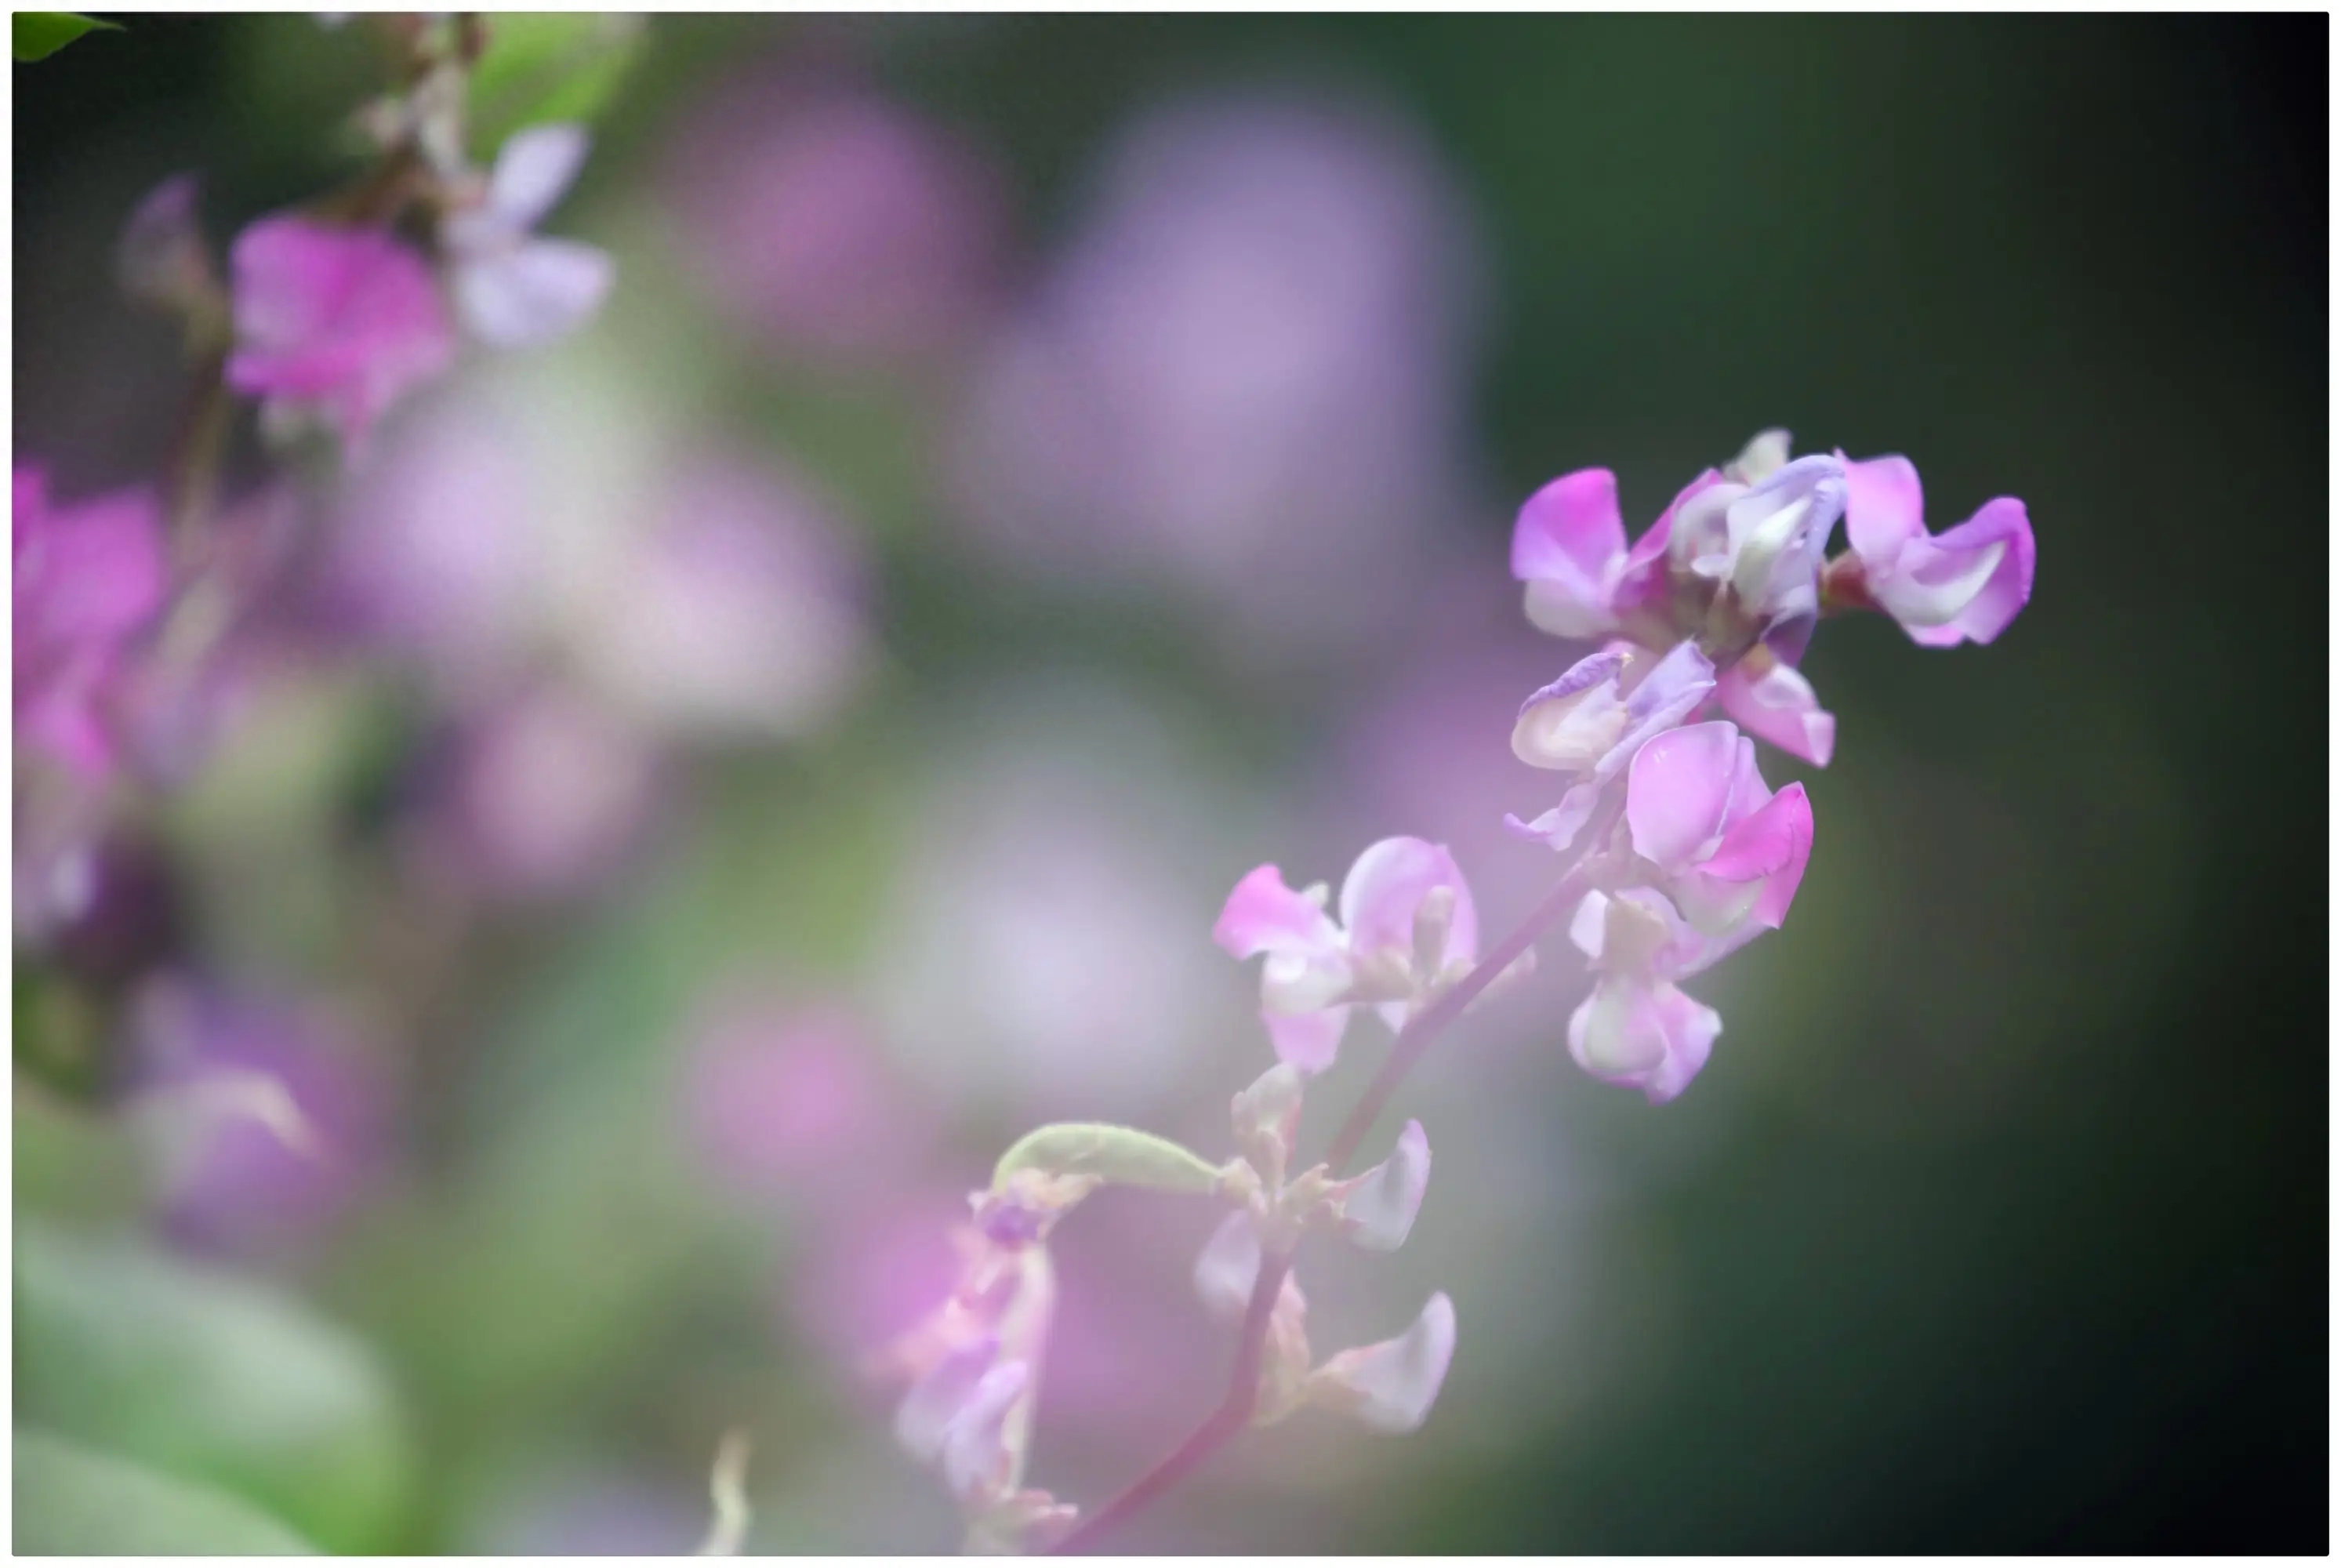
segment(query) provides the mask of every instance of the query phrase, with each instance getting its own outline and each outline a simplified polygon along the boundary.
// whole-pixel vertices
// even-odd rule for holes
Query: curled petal
[[[1363,1250],[1385,1253],[1395,1251],[1403,1243],[1419,1212],[1426,1192],[1430,1168],[1430,1148],[1420,1122],[1410,1120],[1401,1131],[1391,1156],[1349,1184],[1336,1209],[1345,1236]]]
[[[898,1444],[919,1463],[931,1463],[941,1454],[950,1429],[998,1358],[1001,1343],[996,1335],[984,1334],[954,1346],[912,1383],[897,1408],[892,1430]]]
[[[598,310],[612,284],[615,268],[609,255],[594,246],[570,240],[539,239],[527,241],[462,264],[454,271],[453,288],[458,309],[467,328],[483,342],[504,347],[528,346],[555,340],[578,327]]]
[[[1416,918],[1427,894],[1439,888],[1449,889],[1453,898],[1440,964],[1473,957],[1477,950],[1476,916],[1467,884],[1450,852],[1444,846],[1410,836],[1381,839],[1360,854],[1345,880],[1340,898],[1340,917],[1353,953],[1373,952],[1387,947],[1412,949]]]
[[[1532,766],[1577,773],[1590,772],[1625,733],[1631,720],[1618,694],[1617,684],[1628,665],[1628,651],[1610,647],[1580,659],[1554,682],[1529,695],[1519,711],[1510,744],[1517,757]]]
[[[1244,960],[1262,953],[1319,954],[1337,947],[1339,934],[1320,903],[1287,887],[1276,864],[1261,864],[1240,880],[1231,893],[1213,929],[1213,940],[1232,956]]]
[[[1005,1361],[984,1373],[944,1433],[941,1453],[946,1484],[963,1504],[985,1503],[1014,1491],[1020,1457],[1011,1433],[1011,1416],[1031,1385],[1031,1368],[1022,1361]]]
[[[1224,1320],[1242,1317],[1255,1284],[1262,1256],[1258,1233],[1250,1213],[1240,1210],[1230,1213],[1215,1231],[1198,1257],[1193,1276],[1196,1292],[1209,1312]]]
[[[1596,772],[1605,779],[1627,764],[1640,746],[1652,736],[1681,722],[1704,702],[1716,684],[1715,667],[1694,642],[1686,640],[1667,652],[1633,688],[1625,701],[1632,724],[1615,748],[1602,759]]]
[[[1964,640],[1987,644],[2003,632],[2029,600],[2034,578],[2035,544],[2024,503],[2010,496],[1989,501],[1968,521],[1925,543],[1915,541],[1905,550],[1896,584],[1878,587],[1880,602],[1897,616],[1913,640],[1928,646],[1951,646]],[[1915,603],[1924,614],[1950,610],[1939,624],[1925,624],[1906,610]]]
[[[1599,786],[1591,783],[1574,786],[1558,805],[1527,822],[1509,813],[1504,819],[1504,826],[1517,836],[1543,844],[1559,853],[1569,850],[1590,817],[1599,796]]]
[[[1526,602],[1529,619],[1540,629],[1562,636],[1593,636],[1614,625],[1608,597],[1628,551],[1613,473],[1596,468],[1578,471],[1552,481],[1532,495],[1520,510],[1513,535],[1511,564],[1514,577],[1529,584]]]
[[[1783,922],[1802,879],[1811,851],[1813,824],[1809,802],[1801,782],[1788,785],[1745,824],[1752,840],[1767,840],[1762,854],[1768,860],[1776,853],[1772,840],[1778,843],[1779,864],[1767,870],[1764,887],[1753,911],[1754,918],[1763,925],[1777,929]],[[1770,818],[1758,827],[1758,818]]]
[[[1629,773],[1626,816],[1634,851],[1669,871],[1681,871],[1696,859],[1724,827],[1743,743],[1732,724],[1718,720],[1672,730],[1653,737],[1634,756]]]
[[[500,149],[491,178],[488,208],[514,233],[531,230],[548,214],[573,184],[590,149],[590,134],[576,123],[533,126],[510,135]]]
[[[1630,977],[1606,976],[1571,1016],[1569,1034],[1571,1055],[1588,1073],[1604,1081],[1640,1089],[1654,1104],[1679,1095],[1703,1066],[1721,1026],[1719,1015],[1689,997],[1669,982],[1644,982]]]
[[[1442,1292],[1433,1293],[1412,1326],[1399,1338],[1335,1354],[1310,1378],[1311,1402],[1351,1416],[1373,1430],[1395,1434],[1414,1431],[1425,1422],[1450,1364],[1456,1343],[1456,1323],[1451,1300]]]
[[[1700,874],[1729,882],[1755,881],[1795,864],[1800,865],[1810,851],[1810,811],[1801,784],[1793,784],[1735,824],[1712,853],[1698,865]]]
[[[1717,691],[1725,713],[1744,730],[1816,766],[1827,766],[1834,752],[1835,716],[1819,707],[1813,686],[1798,671],[1759,648],[1719,675]]]
[[[1922,487],[1915,466],[1905,457],[1898,454],[1846,464],[1847,496],[1846,521],[1848,543],[1866,564],[1892,563],[1905,543],[1924,535]]]

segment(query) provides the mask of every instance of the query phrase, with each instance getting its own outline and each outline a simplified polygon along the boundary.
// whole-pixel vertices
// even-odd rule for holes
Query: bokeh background
[[[398,414],[284,606],[238,643],[216,750],[116,832],[99,913],[15,964],[15,1419],[248,1499],[342,1551],[689,1551],[720,1432],[753,1429],[752,1551],[949,1550],[941,1489],[896,1455],[855,1359],[941,1289],[944,1228],[1009,1137],[1048,1116],[1128,1119],[1220,1150],[1226,1097],[1267,1063],[1245,975],[1208,944],[1218,899],[1253,864],[1336,878],[1367,839],[1402,831],[1451,843],[1497,928],[1528,908],[1553,868],[1496,825],[1550,794],[1506,748],[1511,709],[1569,655],[1521,624],[1504,544],[1518,499],[1564,469],[1614,466],[1638,530],[1687,477],[1773,424],[1811,448],[1912,455],[1943,524],[1999,493],[2027,501],[2043,559],[2032,607],[1990,648],[1921,651],[1882,620],[1827,626],[1805,666],[1842,725],[1805,890],[1787,929],[1692,985],[1728,1022],[1710,1068],[1670,1107],[1587,1080],[1565,1057],[1570,964],[1476,1017],[1406,1092],[1439,1160],[1417,1238],[1393,1260],[1304,1259],[1321,1348],[1395,1333],[1435,1285],[1457,1301],[1461,1350],[1430,1425],[1392,1441],[1310,1417],[1239,1448],[1128,1534],[1157,1551],[2300,1551],[2326,1546],[2327,1075],[2324,833],[2327,506],[2325,18],[660,18],[607,28],[595,155],[552,227],[610,247],[621,279],[601,321],[558,348],[475,362]],[[346,175],[338,126],[374,82],[355,30],[252,16],[134,20],[15,74],[15,443],[78,495],[153,474],[179,395],[173,335],[114,295],[106,264],[122,215],[163,175],[200,169],[213,241]],[[1226,1351],[1183,1283],[1208,1214],[1109,1195],[1061,1232],[1067,1293],[1034,1479],[1089,1503],[1136,1473],[1209,1406]],[[278,1074],[329,1145],[307,1161],[233,1118],[142,1133],[137,1088],[208,1062]],[[1379,1054],[1361,1031],[1321,1113]]]

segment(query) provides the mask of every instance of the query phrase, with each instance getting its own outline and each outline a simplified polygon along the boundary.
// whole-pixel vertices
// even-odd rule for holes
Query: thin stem
[[[1051,1549],[1052,1555],[1092,1553],[1096,1541],[1175,1484],[1248,1425],[1255,1405],[1265,1340],[1271,1313],[1294,1260],[1288,1253],[1263,1258],[1249,1302],[1228,1389],[1219,1406],[1172,1452],[1091,1514]]]
[[[1613,784],[1569,845],[1577,861],[1560,882],[1513,932],[1400,1031],[1390,1055],[1333,1141],[1326,1163],[1337,1170],[1350,1159],[1399,1085],[1433,1041],[1549,929],[1576,907],[1589,889],[1590,851],[1607,836],[1623,809],[1623,790]],[[1249,1302],[1227,1392],[1219,1405],[1176,1449],[1105,1503],[1051,1549],[1053,1554],[1087,1554],[1108,1532],[1178,1483],[1247,1426],[1256,1403],[1259,1379],[1271,1313],[1294,1261],[1290,1252],[1264,1257]]]
[[[1589,891],[1588,857],[1592,847],[1606,836],[1622,809],[1622,794],[1612,788],[1570,844],[1578,858],[1572,868],[1530,914],[1469,972],[1402,1026],[1384,1064],[1337,1134],[1326,1156],[1326,1164],[1338,1172],[1353,1157],[1404,1077],[1426,1053],[1430,1044],[1553,924],[1571,912]]]

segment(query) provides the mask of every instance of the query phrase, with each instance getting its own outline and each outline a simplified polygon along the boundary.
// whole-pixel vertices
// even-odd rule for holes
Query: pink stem
[[[1351,1158],[1400,1084],[1434,1040],[1550,927],[1576,907],[1589,888],[1585,856],[1609,832],[1623,807],[1622,792],[1613,787],[1571,843],[1579,862],[1527,918],[1466,974],[1400,1030],[1390,1055],[1334,1140],[1325,1163],[1337,1170]],[[1092,1554],[1101,1537],[1181,1480],[1244,1429],[1253,1412],[1270,1316],[1294,1260],[1289,1253],[1264,1257],[1247,1307],[1228,1391],[1218,1407],[1171,1453],[1119,1493],[1051,1548],[1052,1554]]]

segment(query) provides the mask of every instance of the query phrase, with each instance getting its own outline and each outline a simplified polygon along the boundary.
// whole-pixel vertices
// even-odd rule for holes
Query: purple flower
[[[1327,891],[1321,884],[1302,894],[1287,887],[1276,865],[1261,865],[1242,878],[1232,891],[1214,927],[1213,941],[1239,960],[1267,954],[1262,972],[1262,1014],[1279,1057],[1307,1073],[1320,1072],[1332,1064],[1353,1004],[1373,1004],[1392,1030],[1401,1027],[1411,1008],[1470,965],[1477,957],[1477,915],[1463,875],[1445,846],[1396,836],[1370,844],[1354,863],[1342,886],[1339,924],[1325,911]]]
[[[1602,789],[1651,737],[1679,724],[1704,702],[1716,684],[1713,666],[1694,644],[1684,641],[1661,657],[1628,644],[1613,644],[1578,662],[1552,684],[1532,694],[1521,707],[1511,739],[1515,755],[1533,766],[1559,771],[1574,781],[1559,805],[1529,823],[1508,814],[1505,824],[1516,834],[1565,852],[1592,812]]]
[[[681,236],[693,271],[723,305],[778,343],[839,360],[886,360],[943,347],[962,335],[984,305],[995,243],[997,178],[975,155],[899,105],[859,93],[835,92],[792,103],[776,85],[758,79],[726,92],[692,121],[680,138],[670,182],[682,219]]]
[[[1629,774],[1625,822],[1633,851],[1658,871],[1658,882],[1696,930],[1711,936],[1729,935],[1747,920],[1769,929],[1779,926],[1801,880],[1812,843],[1812,814],[1801,783],[1774,794],[1757,769],[1754,745],[1727,723],[1710,722],[1671,731],[1650,741],[1635,756]]]
[[[808,485],[767,465],[711,458],[684,468],[670,483],[646,527],[620,543],[566,616],[566,637],[588,679],[621,705],[674,733],[719,739],[786,739],[820,725],[846,700],[867,659],[870,637],[862,603],[862,564],[855,539]]]
[[[141,994],[135,1018],[137,1056],[148,1126],[166,1135],[162,1221],[174,1234],[198,1246],[244,1254],[270,1253],[305,1243],[332,1223],[357,1200],[386,1164],[390,1112],[386,1084],[335,1021],[317,1008],[293,1001],[234,994],[175,982],[160,982]],[[285,1116],[219,1113],[204,1091],[221,1083],[281,1089]]]
[[[1276,654],[1353,644],[1384,627],[1408,598],[1411,566],[1438,520],[1458,509],[1461,385],[1469,346],[1472,272],[1469,216],[1441,171],[1407,131],[1355,113],[1271,99],[1189,104],[1142,122],[1111,159],[1095,214],[981,365],[961,432],[956,477],[966,518],[991,546],[1036,576],[1155,587],[1167,581],[1214,611],[1252,646]]]
[[[20,464],[14,472],[13,513],[14,714],[19,739],[61,761],[86,782],[100,783],[111,774],[117,749],[103,714],[107,690],[122,666],[125,648],[161,607],[166,592],[167,564],[158,510],[144,490],[123,490],[73,507],[52,507],[42,469]]]
[[[818,1196],[872,1164],[900,1162],[907,1116],[861,1022],[842,1007],[828,1004],[792,1006],[744,1002],[729,1005],[702,1027],[690,1054],[687,1107],[693,1150],[715,1173],[752,1189]]]
[[[235,240],[231,257],[236,346],[226,364],[227,381],[236,391],[263,400],[263,416],[281,425],[315,417],[334,427],[350,448],[360,448],[375,421],[404,394],[446,370],[453,358],[453,342],[437,287],[421,257],[381,231],[333,227],[289,215],[256,221]]]
[[[521,901],[581,895],[613,874],[642,844],[656,813],[662,769],[655,750],[630,725],[590,699],[557,686],[544,685],[503,700],[471,720],[455,737],[421,828],[421,849],[428,863],[460,886]]]
[[[1969,520],[1939,534],[1929,534],[1923,521],[1923,498],[1918,472],[1906,457],[1890,455],[1848,464],[1847,530],[1868,598],[1898,621],[1915,643],[1929,646],[1952,646],[1965,640],[1987,644],[2000,634],[2029,600],[2034,577],[2035,544],[2024,503],[2009,496],[1987,501]]]
[[[1828,544],[1846,503],[1845,466],[1839,457],[1810,456],[1782,464],[1751,484],[1724,480],[1699,489],[1679,506],[1667,545],[1676,566],[1728,591],[1737,623],[1790,657],[1800,652],[1818,611],[1818,580]],[[1762,462],[1742,455],[1742,472],[1763,472]]]
[[[1662,586],[1664,560],[1677,512],[1696,494],[1721,480],[1711,469],[1685,490],[1629,550],[1613,473],[1604,468],[1588,468],[1562,475],[1532,494],[1517,516],[1511,549],[1511,574],[1527,584],[1526,613],[1532,624],[1560,637],[1594,637],[1619,630],[1623,617]]]
[[[1718,1014],[1683,994],[1673,983],[1712,962],[1714,944],[1689,930],[1663,894],[1650,888],[1629,888],[1615,894],[1589,894],[1571,922],[1569,937],[1594,964],[1598,977],[1593,992],[1571,1014],[1568,1036],[1571,1055],[1588,1073],[1607,1082],[1639,1088],[1654,1104],[1675,1098],[1702,1068],[1722,1024]]]
[[[549,125],[521,131],[505,140],[479,205],[449,214],[440,234],[450,260],[452,290],[464,326],[477,338],[498,346],[523,346],[551,341],[573,331],[597,311],[613,280],[613,265],[606,252],[577,241],[538,238],[532,233],[570,186],[586,155],[591,138],[579,125]]]

